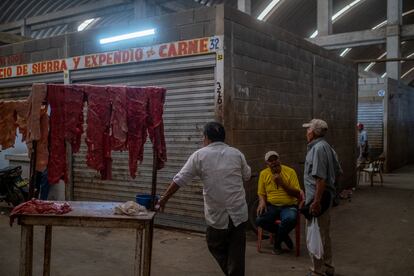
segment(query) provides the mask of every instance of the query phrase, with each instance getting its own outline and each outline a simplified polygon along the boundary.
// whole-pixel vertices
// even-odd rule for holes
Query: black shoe
[[[289,236],[287,236],[285,240],[284,241],[284,242],[289,249],[290,250],[294,249],[293,248],[293,242]]]
[[[282,251],[281,247],[274,247],[272,251],[273,254],[275,255],[279,255],[283,254],[283,249]]]

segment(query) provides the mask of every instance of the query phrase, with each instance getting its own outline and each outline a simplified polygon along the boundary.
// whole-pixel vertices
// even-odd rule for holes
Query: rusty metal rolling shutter
[[[364,123],[364,128],[367,132],[368,136],[368,140],[370,147],[370,153],[371,157],[376,157],[383,152],[383,114],[384,110],[383,105],[383,101],[362,101],[360,100],[358,104],[358,122]]]
[[[187,159],[193,152],[201,147],[202,135],[202,128],[205,123],[214,119],[214,77],[215,55],[209,55],[159,61],[142,64],[133,64],[106,68],[77,71],[72,72],[72,83],[107,84],[115,84],[139,86],[160,86],[166,88],[167,92],[164,115],[165,133],[167,148],[168,160],[165,167],[158,172],[158,178],[157,193],[161,195],[174,176],[181,168]],[[135,200],[136,193],[150,193],[152,166],[152,146],[148,139],[144,149],[144,162],[138,166],[138,174],[135,180],[129,177],[128,152],[113,152],[112,156],[113,160],[112,170],[113,180],[101,181],[99,174],[86,166],[86,146],[82,138],[81,152],[74,155],[73,173],[74,193],[75,200],[119,201]],[[203,207],[202,185],[199,179],[195,179],[192,184],[180,189],[170,200],[164,214],[157,214],[156,223],[162,225],[185,229],[204,231],[205,227]]]

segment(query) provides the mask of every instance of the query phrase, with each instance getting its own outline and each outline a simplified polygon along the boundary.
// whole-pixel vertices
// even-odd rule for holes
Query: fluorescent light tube
[[[79,25],[77,29],[78,31],[82,31],[96,19],[93,18],[91,19],[89,19],[84,21]]]
[[[100,39],[100,44],[104,44],[114,42],[125,40],[129,39],[136,38],[153,35],[155,34],[155,29],[150,29],[146,30],[130,33],[116,36]]]
[[[259,20],[263,20],[273,9],[278,3],[281,0],[273,0],[259,15],[257,18]]]

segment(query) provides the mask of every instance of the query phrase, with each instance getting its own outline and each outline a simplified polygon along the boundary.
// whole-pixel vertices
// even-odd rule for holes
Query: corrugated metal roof
[[[134,18],[133,0],[6,0],[2,0],[0,4],[0,32],[5,31],[20,34],[19,24],[25,19],[29,21],[43,16],[54,15],[71,11],[78,13],[64,19],[55,18],[42,23],[38,22],[32,26],[30,37],[38,39],[53,36],[75,31],[80,23],[92,16],[97,19],[85,29],[106,26],[125,22]],[[316,1],[304,0],[281,0],[267,21],[283,28],[302,37],[308,37],[316,28]],[[369,29],[386,19],[386,0],[362,0],[360,3],[333,24],[333,33],[339,33]],[[233,7],[237,7],[237,0],[150,0],[147,4],[157,6],[156,14],[175,12],[204,5],[209,6],[224,3]],[[384,52],[385,45],[374,45],[363,47],[354,48],[345,57],[351,59],[359,59],[376,58],[379,52]],[[252,6],[252,16],[256,16],[273,0],[251,0]],[[405,57],[414,52],[414,42],[408,41],[401,46],[402,56]],[[353,2],[355,0],[334,0],[333,5],[333,13],[337,12],[345,6]],[[403,13],[414,9],[414,0],[403,0]],[[385,70],[385,64],[378,64],[371,68],[373,72],[381,75]],[[414,12],[403,17],[404,24],[414,24]],[[414,62],[409,61],[402,64],[402,74],[414,66]],[[90,8],[84,15],[80,14],[84,7],[89,7],[96,4],[96,9]],[[414,81],[414,70],[409,78]],[[3,30],[4,24],[11,28]]]

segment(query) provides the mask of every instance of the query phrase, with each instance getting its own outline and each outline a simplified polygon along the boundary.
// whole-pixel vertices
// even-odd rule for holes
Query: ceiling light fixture
[[[384,21],[373,27],[372,26],[372,30],[378,29],[379,28],[385,25],[386,25],[387,21],[386,19],[385,21]]]
[[[383,21],[377,25],[372,28],[372,30],[378,29],[379,28],[387,24],[387,20],[386,20],[384,21]],[[404,13],[402,13],[402,17],[403,16],[410,14],[414,12],[414,9],[413,9],[411,10],[410,10]]]
[[[90,19],[88,19],[84,21],[78,26],[77,31],[80,31],[78,32],[82,31],[88,26],[96,19],[94,18]]]
[[[388,74],[386,72],[382,74],[381,77],[382,78],[383,78]]]
[[[406,56],[406,58],[410,58],[414,56],[414,52]],[[404,61],[404,60],[400,62],[402,63],[406,62]]]
[[[268,4],[262,12],[258,15],[257,19],[260,20],[264,20],[268,19],[266,17],[275,7],[280,1],[281,0],[273,0],[272,2]]]
[[[410,69],[405,73],[401,76],[401,79],[405,77],[411,72],[414,70],[414,67],[413,67]]]
[[[340,19],[342,16],[360,2],[363,0],[356,0],[351,3],[347,5],[343,8],[334,14],[331,19],[333,23]],[[314,38],[318,35],[318,31],[316,29],[311,35],[309,38]]]
[[[352,48],[347,48],[343,50],[340,54],[341,57],[343,57],[350,52]]]
[[[371,62],[364,70],[366,72],[367,72],[376,64],[375,62]],[[384,52],[384,53],[380,55],[377,59],[380,59],[384,57],[385,55],[386,57],[387,52]]]
[[[339,11],[332,16],[332,20],[333,22],[340,17],[350,10],[350,9],[360,2],[362,1],[360,0],[356,0],[351,3],[347,5]]]
[[[318,34],[318,30],[316,30],[311,34],[310,38],[315,38]]]
[[[155,29],[149,29],[141,31],[125,34],[116,36],[100,39],[100,44],[105,44],[129,39],[143,37],[153,35],[155,34]]]

